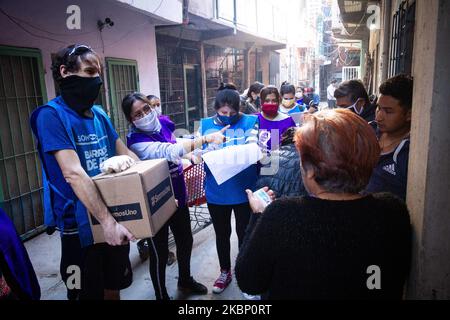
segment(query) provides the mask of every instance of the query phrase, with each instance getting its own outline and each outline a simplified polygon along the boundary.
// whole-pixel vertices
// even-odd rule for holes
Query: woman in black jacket
[[[375,134],[367,123],[349,110],[336,109],[319,112],[309,116],[304,124],[296,133],[296,145],[300,153],[303,182],[310,196],[276,200],[266,208],[247,190],[252,209],[259,217],[252,232],[248,234],[237,258],[235,273],[240,289],[250,294],[261,294],[268,299],[369,299],[373,298],[392,299],[402,299],[403,286],[408,272],[410,260],[410,227],[408,210],[401,200],[390,194],[360,195],[360,191],[364,189],[378,160],[379,149]]]

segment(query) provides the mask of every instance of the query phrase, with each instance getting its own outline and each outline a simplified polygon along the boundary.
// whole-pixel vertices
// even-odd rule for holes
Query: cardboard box
[[[118,222],[124,226],[138,239],[153,237],[174,213],[177,209],[170,177],[168,164],[166,159],[157,159],[138,162],[130,168],[120,173],[110,174],[101,174],[92,178],[110,212]],[[89,214],[90,223],[95,243],[105,242],[103,229],[95,217]]]

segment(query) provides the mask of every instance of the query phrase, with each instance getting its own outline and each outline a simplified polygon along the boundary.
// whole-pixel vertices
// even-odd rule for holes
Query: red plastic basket
[[[186,185],[188,197],[187,195],[187,203],[189,207],[195,206],[199,206],[206,203],[205,189],[204,186],[205,174],[203,162],[198,164],[192,165],[184,169],[184,177]]]

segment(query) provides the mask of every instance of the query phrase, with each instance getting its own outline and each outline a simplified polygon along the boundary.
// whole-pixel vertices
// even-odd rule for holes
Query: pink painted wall
[[[49,100],[55,96],[53,79],[50,68],[51,64],[51,54],[56,52],[64,46],[75,43],[82,43],[90,45],[102,58],[104,63],[104,57],[110,57],[137,60],[138,66],[140,91],[146,94],[154,94],[159,95],[159,80],[157,66],[155,31],[155,24],[161,23],[137,11],[125,8],[117,2],[112,0],[93,1],[83,0],[60,0],[56,1],[46,0],[34,1],[30,0],[2,1],[2,10],[8,14],[21,20],[19,23],[30,32],[41,37],[32,36],[10,21],[7,17],[0,13],[0,45],[36,48],[41,50],[45,73],[45,83]],[[70,15],[66,13],[67,7],[73,4],[79,5],[81,12],[81,30],[69,30],[65,24]],[[114,27],[106,28],[102,31],[104,49],[97,26],[97,21],[107,17],[111,18],[114,22]],[[44,30],[49,32],[41,31],[35,28]]]

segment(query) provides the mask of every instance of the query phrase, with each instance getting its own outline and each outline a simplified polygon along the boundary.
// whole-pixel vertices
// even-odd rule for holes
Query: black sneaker
[[[137,241],[137,246],[140,258],[142,262],[146,260],[149,256],[149,250],[147,241],[144,239]]]
[[[184,293],[193,294],[204,295],[208,293],[207,287],[200,283],[194,280],[192,276],[186,281],[182,281],[184,282],[179,281],[178,284],[178,290],[182,291]]]

